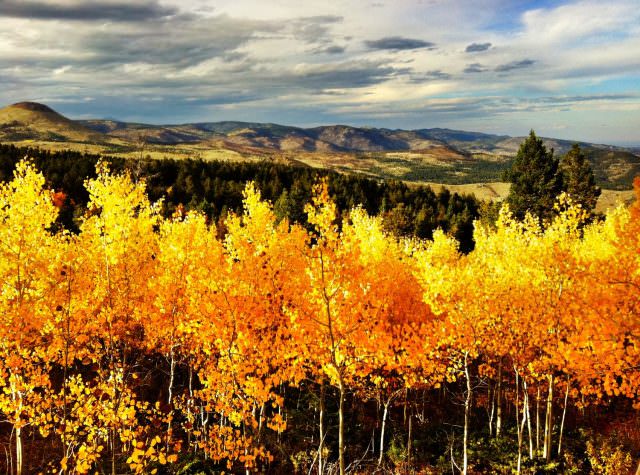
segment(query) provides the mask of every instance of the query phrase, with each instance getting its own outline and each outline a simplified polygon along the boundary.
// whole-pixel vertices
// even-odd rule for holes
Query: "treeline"
[[[341,214],[360,204],[370,214],[381,215],[387,229],[397,234],[429,239],[436,229],[442,229],[457,239],[465,252],[472,249],[473,221],[479,217],[480,203],[472,196],[464,196],[444,190],[437,193],[427,187],[410,187],[399,181],[381,182],[363,177],[310,168],[263,161],[258,163],[190,160],[129,160],[107,157],[114,171],[130,170],[135,179],[145,178],[149,195],[152,201],[163,198],[163,214],[168,217],[179,207],[189,210],[200,210],[221,227],[229,210],[240,210],[242,203],[242,192],[248,180],[254,182],[264,198],[272,202],[279,220],[285,217],[290,221],[303,224],[307,221],[303,207],[310,199],[313,184],[321,177],[327,177],[331,194]],[[35,148],[22,148],[11,145],[0,145],[0,180],[9,180],[18,160],[28,155],[44,175],[50,188],[64,192],[66,198],[59,221],[67,229],[78,230],[77,220],[84,212],[89,197],[83,185],[86,179],[95,177],[95,167],[101,156],[71,151],[52,152]]]
[[[503,208],[494,227],[477,226],[474,251],[460,254],[456,240],[437,231],[429,242],[385,234],[381,219],[356,208],[342,222],[324,181],[314,187],[305,227],[279,219],[253,186],[245,187],[242,212],[226,216],[224,237],[202,213],[178,210],[169,218],[149,201],[144,182],[111,172],[103,163],[85,188],[89,199],[76,234],[55,228],[60,200],[32,165],[20,162],[12,180],[0,186],[0,438],[5,454],[0,463],[7,473],[111,473],[170,474],[271,472],[276,473],[630,473],[640,452],[638,413],[640,402],[640,203],[613,211],[602,221],[587,223],[587,213],[563,195],[557,201],[558,212],[544,228],[530,215],[519,221]]]

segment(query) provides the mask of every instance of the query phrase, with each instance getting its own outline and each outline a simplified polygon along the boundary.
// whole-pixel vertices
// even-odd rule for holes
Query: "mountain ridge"
[[[159,143],[169,145],[219,136],[245,136],[250,137],[269,136],[275,138],[285,138],[290,134],[317,140],[334,146],[336,150],[362,152],[416,150],[436,143],[442,145],[483,143],[492,145],[494,149],[517,150],[516,146],[526,137],[461,130],[440,127],[411,129],[378,127],[361,127],[344,124],[334,124],[310,127],[302,127],[265,122],[226,121],[192,122],[159,125],[110,119],[89,119],[73,120],[64,116],[45,104],[27,101],[22,101],[0,109],[0,125],[6,125],[6,112],[12,109],[28,111],[36,118],[38,114],[48,117],[51,122],[63,123],[108,136],[117,131],[149,132],[150,140]],[[626,147],[582,141],[542,137],[545,141],[559,153],[564,153],[575,143],[589,147],[637,152],[637,147]],[[161,136],[154,139],[154,131],[174,132],[163,139]],[[507,142],[517,142],[513,146]]]
[[[17,143],[35,142],[47,147],[82,146],[96,152],[115,155],[147,154],[153,157],[198,157],[206,159],[228,159],[267,158],[386,179],[391,178],[415,183],[438,182],[447,184],[484,183],[500,181],[501,174],[515,155],[524,137],[458,130],[440,127],[415,129],[360,127],[338,124],[304,128],[273,123],[234,121],[201,122],[159,125],[126,122],[114,119],[73,120],[65,117],[46,105],[33,102],[21,102],[0,109],[0,141]],[[634,176],[640,174],[640,154],[638,150],[618,146],[542,137],[545,144],[559,155],[566,153],[574,143],[579,143],[591,162],[600,185],[614,189],[629,189]]]
[[[421,148],[406,143],[407,139],[403,140],[395,137],[411,135],[414,140],[426,140],[443,144],[465,144],[482,143],[494,145],[508,153],[514,152],[526,136],[514,136],[436,127],[411,129],[355,126],[344,124],[334,124],[310,127],[302,127],[265,122],[225,121],[199,122],[190,122],[179,124],[149,124],[133,122],[117,121],[109,119],[88,119],[73,121],[96,131],[106,131],[106,123],[114,123],[118,126],[104,133],[108,133],[113,130],[182,130],[190,129],[220,135],[257,135],[261,133],[279,138],[288,133],[295,133],[331,144],[344,151],[390,151],[413,150]],[[553,147],[557,153],[566,153],[574,143],[584,146],[612,150],[625,150],[637,153],[640,149],[636,147],[626,147],[615,145],[549,137],[541,137],[549,147]],[[371,146],[357,142],[346,145],[355,134],[373,136]],[[507,142],[517,142],[513,146]],[[341,142],[345,145],[337,145]]]

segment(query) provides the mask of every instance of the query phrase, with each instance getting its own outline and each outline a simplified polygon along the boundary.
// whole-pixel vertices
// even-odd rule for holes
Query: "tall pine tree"
[[[559,161],[555,158],[553,149],[547,150],[542,139],[537,137],[532,129],[529,137],[521,144],[511,168],[505,174],[505,179],[512,183],[509,195],[506,200],[515,216],[522,219],[527,211],[542,219],[549,219],[553,213],[553,206],[556,198],[563,189],[562,175],[558,173]]]
[[[564,185],[564,189],[570,196],[574,202],[580,203],[587,212],[593,211],[602,190],[596,186],[594,174],[588,161],[578,144],[574,144],[571,150],[564,156],[560,162],[560,170],[563,176]]]

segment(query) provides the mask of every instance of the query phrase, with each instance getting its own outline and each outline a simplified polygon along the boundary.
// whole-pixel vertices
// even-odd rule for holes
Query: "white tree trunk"
[[[567,385],[565,393],[564,401],[564,405],[559,434],[558,451],[558,455],[559,457],[562,451],[562,446],[563,432],[565,419],[567,408],[568,401],[568,397],[570,386],[569,378],[567,378]]]
[[[339,438],[338,442],[339,444],[339,461],[340,475],[345,475],[346,473],[345,456],[344,458],[345,448],[344,425],[344,410],[345,390],[344,383],[340,380],[339,387]]]
[[[493,392],[491,389],[491,384],[489,381],[488,386],[488,404],[490,405],[489,410],[489,419],[488,423],[489,427],[489,436],[492,437],[493,435],[493,421],[495,413],[495,389]]]
[[[537,386],[536,401],[536,454],[539,454],[540,448],[540,387],[538,382]]]
[[[409,413],[408,425],[408,429],[407,452],[407,471],[409,471],[411,466],[412,441],[412,423],[413,411],[412,409]]]
[[[553,375],[549,375],[549,384],[546,413],[543,455],[547,462],[551,461],[552,453],[551,455],[552,450],[551,445],[552,441],[553,421]]]
[[[23,463],[23,456],[22,443],[21,428],[17,428],[16,431],[16,475],[22,475]]]
[[[467,475],[468,465],[468,436],[471,402],[472,391],[469,371],[468,362],[468,352],[464,352],[464,368],[466,383],[466,389],[464,421],[463,446],[463,469],[462,471],[463,475]]]
[[[320,392],[319,411],[319,433],[318,456],[318,474],[323,475],[323,458],[324,436],[324,420],[325,404],[324,397],[325,387],[323,382],[321,386]]]
[[[391,400],[391,396],[384,404],[383,414],[382,417],[381,430],[379,446],[379,452],[378,467],[381,465],[384,453],[384,441],[386,422],[387,417],[388,413],[388,407]]]
[[[517,466],[517,474],[521,473],[522,448],[523,434],[525,419],[525,413],[523,405],[522,412],[522,424],[520,420],[519,412],[520,414],[519,389],[519,374],[518,370],[514,367],[516,384],[515,388],[516,396],[516,405],[515,409],[516,423],[518,445]]]
[[[524,402],[526,409],[526,415],[528,432],[529,440],[529,458],[533,459],[534,456],[533,447],[532,428],[531,423],[531,416],[529,400],[528,389],[526,379],[523,378],[524,394],[525,402]]]
[[[496,425],[495,436],[499,437],[501,433],[502,421],[502,367],[502,361],[500,361],[498,372],[498,379],[496,391],[496,403],[497,407],[496,420]]]

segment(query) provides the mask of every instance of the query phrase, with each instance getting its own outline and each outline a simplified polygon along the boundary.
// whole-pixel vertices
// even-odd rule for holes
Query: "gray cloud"
[[[54,4],[37,1],[11,0],[1,0],[0,5],[0,16],[19,18],[90,21],[101,20],[136,22],[157,19],[178,14],[178,9],[160,5],[157,0],[153,0],[134,3],[130,2],[107,2],[102,0],[83,3],[61,4]]]
[[[421,49],[425,48],[430,50],[435,49],[436,44],[419,39],[406,38],[398,36],[393,36],[391,37],[386,37],[376,40],[371,40],[365,41],[365,45],[370,49],[379,50],[406,50]]]
[[[514,70],[526,68],[532,66],[537,62],[535,60],[527,59],[523,60],[515,61],[497,66],[495,69],[496,72],[506,72]]]
[[[317,54],[325,54],[336,55],[344,53],[346,50],[346,48],[342,46],[336,45],[329,45],[329,46],[321,48],[315,49],[313,52]]]
[[[467,46],[465,50],[465,52],[469,53],[480,52],[488,50],[488,49],[493,45],[489,42],[485,43],[473,43]]]
[[[288,26],[286,22],[243,20],[221,15],[216,17],[204,18],[177,17],[148,24],[139,24],[134,28],[125,27],[91,31],[88,35],[77,38],[77,49],[80,53],[73,63],[82,65],[109,68],[116,64],[125,64],[144,63],[150,65],[165,65],[172,70],[180,70],[214,58],[227,62],[237,61],[246,57],[246,54],[235,51],[262,34],[282,33]],[[67,45],[73,38],[65,38]],[[175,31],[181,32],[176,36]]]
[[[364,87],[383,82],[397,75],[407,74],[409,70],[405,68],[396,68],[380,62],[360,61],[350,61],[339,63],[317,65],[272,78],[277,83],[287,84],[291,87],[320,90],[327,89],[342,89]]]
[[[403,2],[413,7],[395,10],[390,18],[391,1],[367,0],[367,15],[355,8],[343,8],[338,17],[332,7],[316,7],[312,17],[306,5],[280,1],[277,14],[267,5],[258,5],[255,1],[213,2],[205,0],[0,0],[0,40],[6,46],[0,53],[1,104],[38,99],[76,117],[80,115],[109,116],[130,120],[171,122],[239,118],[255,120],[328,123],[358,121],[367,125],[379,119],[392,126],[408,123],[474,124],[469,118],[488,118],[505,132],[524,120],[527,110],[540,114],[570,109],[578,122],[590,114],[607,114],[606,120],[613,124],[617,113],[625,114],[625,131],[638,128],[637,107],[640,95],[624,96],[638,76],[638,59],[632,55],[635,23],[631,17],[609,35],[588,36],[589,41],[554,46],[558,53],[541,67],[547,46],[537,30],[522,23],[521,16],[493,11],[510,26],[507,30],[491,27],[473,11],[463,18],[444,1]],[[583,96],[574,78],[594,80],[603,95]],[[447,15],[455,15],[461,35],[447,28]],[[416,25],[415,18],[431,8],[425,25]],[[548,97],[550,79],[557,97]],[[492,59],[498,45],[504,45],[496,59]],[[604,54],[619,45],[616,56]],[[385,8],[373,8],[373,3],[385,2]],[[425,53],[437,62],[423,61]],[[598,81],[603,78],[616,78],[620,81]],[[580,62],[568,61],[579,54]],[[375,30],[382,23],[389,29]],[[557,11],[550,7],[540,14]]]
[[[471,63],[473,64],[468,64],[464,70],[464,73],[479,73],[486,72],[487,70],[488,69],[481,64],[479,63]]]
[[[355,57],[338,63],[329,59],[317,64],[307,64],[298,58],[288,61],[252,53],[250,44],[286,41],[295,43],[322,42],[311,52],[335,56],[345,52],[345,46],[333,44],[328,29],[343,19],[338,16],[323,16],[268,20],[254,20],[221,15],[216,16],[176,15],[138,23],[118,22],[107,28],[95,28],[92,22],[78,22],[77,27],[61,35],[57,33],[58,23],[24,43],[24,53],[1,59],[4,63],[0,69],[10,78],[20,78],[26,87],[37,88],[41,94],[54,97],[83,90],[77,93],[105,97],[117,93],[123,96],[198,96],[215,97],[214,104],[274,99],[292,90],[313,94],[322,89],[349,89],[373,85],[407,73],[407,69],[392,67],[384,61],[369,61]],[[61,54],[43,55],[40,51],[41,43]],[[223,100],[228,91],[229,101]],[[12,85],[13,81],[6,80],[5,84]]]
[[[542,102],[550,104],[560,104],[575,103],[599,101],[612,101],[632,99],[637,99],[638,95],[626,94],[599,94],[595,95],[588,95],[566,96],[552,96],[535,98],[537,102]]]
[[[522,98],[518,97],[500,97],[486,96],[467,98],[459,98],[454,101],[450,101],[446,99],[433,99],[421,104],[403,104],[380,109],[368,108],[361,111],[351,111],[352,116],[366,118],[374,116],[383,117],[391,117],[396,116],[404,118],[413,115],[424,117],[426,113],[437,120],[448,117],[463,117],[469,119],[482,118],[519,113],[569,111],[573,104],[606,100],[614,101],[639,100],[639,95],[615,94],[585,96],[556,96]]]
[[[419,83],[437,80],[443,81],[452,79],[452,75],[448,73],[444,72],[440,70],[432,70],[425,73],[419,74],[411,74],[410,81],[414,83]]]
[[[294,38],[309,43],[315,43],[325,41],[329,38],[330,27],[343,21],[343,17],[331,15],[322,15],[320,16],[304,17],[293,20],[289,26],[293,31]]]

